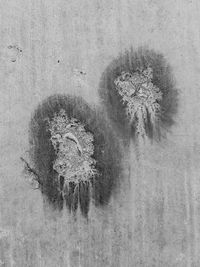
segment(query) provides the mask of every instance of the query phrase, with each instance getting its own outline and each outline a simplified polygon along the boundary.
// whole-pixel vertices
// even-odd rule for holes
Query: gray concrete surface
[[[200,164],[200,125],[200,80],[200,47],[200,2],[196,0],[89,0],[0,0],[0,131],[1,135],[0,188],[0,266],[9,267],[40,266],[51,267],[70,266],[99,267],[110,266],[115,267],[122,266],[173,267],[200,267]],[[164,54],[172,67],[180,94],[179,111],[176,119],[177,123],[168,134],[167,138],[159,145],[147,144],[143,150],[143,157],[139,164],[136,163],[135,155],[132,150],[131,163],[131,174],[125,173],[120,187],[105,210],[98,209],[91,205],[88,223],[78,213],[76,222],[65,210],[61,216],[51,210],[44,209],[43,200],[39,190],[33,190],[23,175],[23,165],[19,159],[21,155],[25,155],[28,145],[28,124],[31,114],[41,100],[54,93],[72,93],[83,96],[89,103],[100,104],[97,90],[101,74],[113,58],[131,46],[136,49],[143,44]],[[78,69],[87,73],[83,76],[78,74]]]

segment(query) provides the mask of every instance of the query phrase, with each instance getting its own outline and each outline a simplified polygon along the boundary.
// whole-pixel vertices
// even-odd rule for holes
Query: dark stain
[[[20,48],[16,45],[10,45],[9,44],[8,49],[13,49],[18,51],[18,52],[22,53],[22,49]]]
[[[80,74],[85,75],[86,75],[86,72],[80,71]]]
[[[160,140],[175,122],[175,116],[177,112],[178,102],[178,91],[175,86],[175,82],[173,77],[171,68],[162,54],[145,48],[141,48],[134,52],[132,48],[112,61],[105,70],[102,75],[99,88],[99,93],[103,103],[110,117],[120,131],[124,139],[128,139],[131,137],[135,138],[136,134],[135,129],[136,129],[134,121],[131,125],[125,113],[125,105],[122,104],[121,97],[115,88],[114,80],[124,71],[126,72],[133,73],[140,69],[146,69],[149,65],[153,70],[153,84],[157,86],[163,94],[162,101],[160,102],[161,110],[159,117],[159,121],[154,130],[150,121],[149,114],[147,114],[147,120],[145,124],[145,129],[148,137],[152,140]]]
[[[79,204],[79,206],[83,215],[87,217],[91,197],[93,198],[96,206],[105,206],[109,201],[111,195],[116,185],[121,172],[121,154],[119,146],[118,139],[109,124],[105,119],[105,115],[97,110],[92,110],[82,98],[63,95],[54,95],[43,101],[37,108],[32,116],[30,124],[30,151],[31,167],[37,175],[37,179],[39,180],[39,187],[41,191],[47,198],[49,203],[56,209],[62,210],[65,202],[69,210],[75,213]],[[69,118],[76,118],[85,125],[85,129],[93,134],[94,138],[94,152],[93,156],[96,161],[96,168],[99,174],[89,182],[79,184],[77,188],[73,182],[70,182],[63,195],[62,192],[64,181],[62,178],[58,181],[58,174],[53,168],[53,164],[56,158],[56,154],[50,140],[50,133],[47,129],[47,118],[51,119],[62,109],[64,109]]]
[[[15,54],[16,55],[11,58],[11,62],[16,62],[18,56],[21,55],[22,51],[22,49],[16,45],[10,45],[6,48],[13,50]]]

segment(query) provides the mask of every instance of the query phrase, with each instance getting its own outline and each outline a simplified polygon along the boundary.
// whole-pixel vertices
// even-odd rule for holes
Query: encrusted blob
[[[135,122],[136,134],[144,137],[146,134],[145,123],[147,123],[148,117],[153,128],[155,127],[156,123],[159,119],[161,108],[159,103],[162,99],[162,93],[159,88],[152,83],[153,75],[153,71],[151,67],[149,67],[143,70],[140,69],[133,73],[126,72],[122,72],[120,76],[117,77],[114,81],[116,88],[117,92],[121,97],[122,102],[125,106],[127,116],[129,120],[130,124]]]
[[[51,138],[50,139],[54,148],[56,152],[56,159],[53,165],[54,170],[58,173],[58,179],[64,179],[64,187],[69,185],[70,182],[77,184],[80,182],[84,182],[88,181],[92,178],[98,173],[95,168],[96,162],[92,157],[94,153],[94,146],[93,144],[94,138],[91,132],[86,132],[84,125],[81,122],[74,118],[69,119],[64,109],[61,109],[59,113],[55,115],[51,121],[48,120],[49,130],[51,134]]]

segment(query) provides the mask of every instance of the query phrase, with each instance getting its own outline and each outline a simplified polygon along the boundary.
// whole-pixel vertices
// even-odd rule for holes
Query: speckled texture
[[[147,123],[151,124],[151,128],[155,131],[156,125],[159,121],[161,116],[161,108],[160,103],[162,100],[162,93],[159,88],[152,83],[153,75],[153,70],[150,66],[146,69],[137,71],[133,73],[127,72],[123,73],[114,80],[115,88],[117,92],[121,98],[121,102],[123,107],[126,111],[126,116],[128,121],[130,125],[135,123],[135,129],[136,137],[140,137],[145,138],[147,135],[146,125]]]
[[[85,126],[81,122],[74,118],[69,119],[65,111],[66,110],[60,110],[60,112],[54,115],[53,119],[48,122],[47,130],[49,130],[51,134],[51,138],[50,139],[56,153],[56,159],[53,165],[53,169],[59,174],[59,179],[64,178],[64,185],[68,185],[69,181],[75,183],[76,185],[81,182],[88,182],[98,173],[95,168],[96,162],[92,157],[94,154],[94,135],[90,132],[86,131]]]
[[[0,197],[0,266],[28,267],[38,266],[51,267],[76,266],[93,267],[111,266],[150,267],[200,267],[200,181],[199,177],[200,147],[199,138],[200,132],[199,121],[200,107],[199,72],[200,66],[199,37],[199,22],[200,4],[199,0],[109,0],[94,1],[68,0],[1,0],[0,5],[0,100],[1,124],[0,128],[1,138]],[[71,93],[82,96],[87,102],[101,105],[98,90],[101,75],[110,62],[131,46],[135,49],[144,45],[164,55],[172,68],[179,92],[179,108],[175,124],[171,127],[166,139],[159,144],[145,144],[139,166],[132,145],[131,151],[124,151],[124,167],[130,166],[130,154],[132,163],[131,168],[125,168],[121,181],[106,208],[100,209],[92,205],[88,215],[88,221],[83,218],[78,210],[77,217],[70,216],[66,211],[61,214],[46,207],[39,190],[33,190],[23,175],[23,164],[19,158],[26,153],[28,146],[28,124],[31,118],[31,114],[37,107],[39,102],[56,93]],[[18,47],[22,52],[17,49],[8,46]]]

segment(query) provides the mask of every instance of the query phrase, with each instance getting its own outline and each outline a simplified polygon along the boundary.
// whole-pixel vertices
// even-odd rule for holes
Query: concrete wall
[[[199,173],[200,147],[199,138],[200,90],[199,86],[200,54],[199,50],[200,36],[200,26],[199,22],[200,2],[196,0],[91,0],[25,0],[0,0],[0,117],[1,149],[0,176],[0,266],[30,267],[35,266],[55,267],[60,266],[83,266],[87,267],[120,266],[156,266],[161,267],[170,266],[200,266],[200,185]],[[138,164],[133,153],[131,159],[132,164],[130,177],[127,173],[122,179],[123,182],[106,209],[99,209],[91,205],[88,222],[78,214],[75,220],[65,210],[62,215],[44,207],[43,199],[39,190],[33,190],[23,174],[23,166],[19,156],[26,155],[28,147],[28,124],[32,113],[40,101],[55,93],[72,93],[83,96],[86,101],[99,105],[98,88],[101,74],[112,59],[131,46],[135,49],[144,45],[163,53],[172,67],[179,91],[179,107],[176,119],[177,123],[168,134],[167,139],[158,144],[147,144],[144,149],[143,161]],[[87,75],[80,75],[79,70],[84,71]]]

